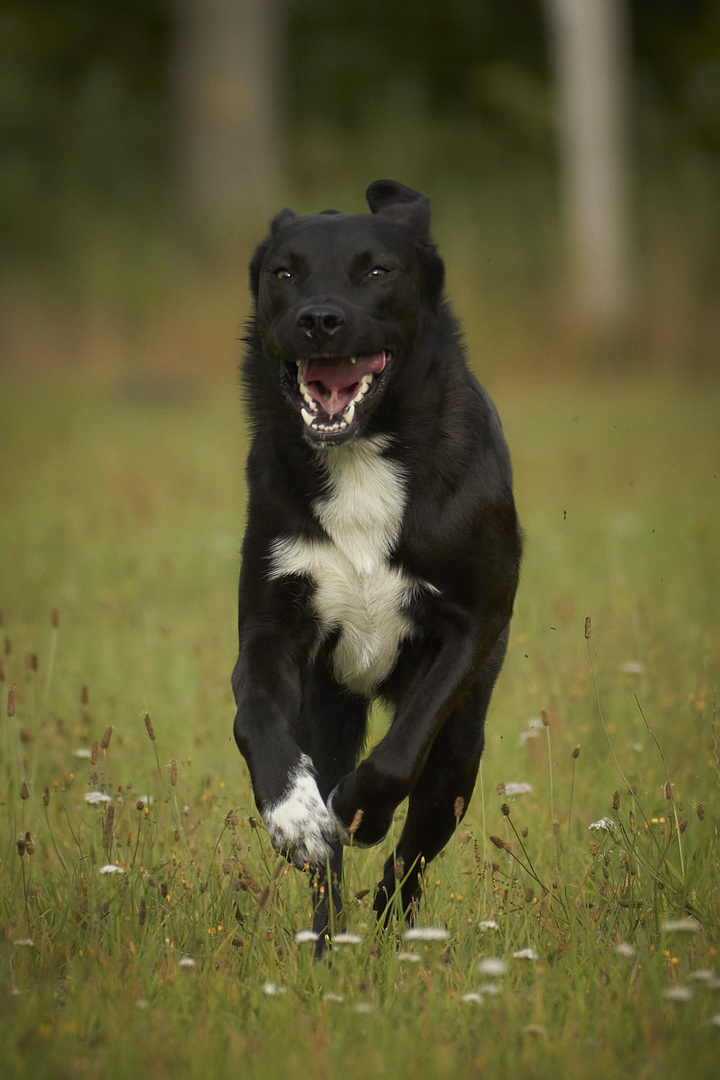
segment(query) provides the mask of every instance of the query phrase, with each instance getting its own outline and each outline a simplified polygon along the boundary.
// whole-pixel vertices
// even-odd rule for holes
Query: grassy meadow
[[[429,866],[419,925],[439,930],[434,938],[378,940],[371,915],[372,890],[389,847],[349,853],[345,868],[346,927],[326,962],[312,962],[312,944],[295,938],[311,922],[308,882],[274,855],[254,807],[245,768],[231,738],[233,707],[229,681],[235,650],[235,593],[243,522],[245,433],[234,371],[205,380],[6,373],[0,387],[0,799],[0,1059],[4,1078],[222,1077],[363,1078],[666,1078],[716,1076],[720,1054],[720,776],[717,692],[720,668],[720,388],[645,378],[490,384],[512,448],[526,551],[509,652],[491,707],[487,748],[473,803],[444,854]],[[371,737],[383,731],[379,710]]]

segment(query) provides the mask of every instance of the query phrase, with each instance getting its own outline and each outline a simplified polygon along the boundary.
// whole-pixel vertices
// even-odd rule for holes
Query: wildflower
[[[708,1023],[720,1027],[720,1013],[713,1015],[710,1019],[709,1017]]]
[[[522,1028],[522,1034],[545,1038],[547,1037],[547,1031],[542,1025],[536,1024],[529,1024]]]
[[[665,920],[661,923],[661,930],[665,932],[687,932],[696,933],[701,929],[701,925],[697,920],[690,918],[673,919]]]
[[[363,939],[360,935],[349,933],[340,933],[332,937],[332,945],[354,945],[361,944]]]
[[[496,983],[487,982],[481,984],[478,988],[478,992],[485,995],[494,996],[499,995],[501,991],[499,985]]]
[[[508,845],[504,839],[495,835],[490,835],[490,839],[494,846],[502,850],[509,849]]]
[[[262,993],[267,996],[276,996],[286,993],[286,987],[285,987],[273,982],[266,982],[261,986]]]
[[[295,937],[295,941],[298,943],[313,942],[317,940],[319,936],[316,932],[307,929],[296,932]]]
[[[189,956],[183,956],[179,961],[179,967],[195,967],[197,962],[193,957]]]
[[[532,791],[532,787],[529,783],[523,782],[506,782],[504,786],[504,794],[510,797],[531,793]]]
[[[614,951],[617,955],[625,957],[634,957],[637,951],[635,946],[628,942],[620,942],[615,947]]]
[[[420,954],[413,952],[400,952],[397,956],[398,961],[413,963],[420,962],[421,958]]]
[[[106,864],[99,868],[99,874],[124,874],[126,869],[116,864]]]
[[[592,620],[590,616],[585,618],[584,631],[584,635],[586,640],[590,639],[592,627]]]
[[[100,741],[100,747],[105,751],[108,749],[113,730],[112,726],[108,726],[105,731],[101,740]]]
[[[147,712],[144,717],[144,721],[147,732],[149,737],[151,741],[155,741],[156,737],[155,733],[150,717]]]
[[[109,795],[100,791],[93,791],[85,794],[84,798],[87,803],[94,805],[98,804],[109,803],[112,801]]]
[[[368,1014],[372,1012],[373,1008],[372,1004],[368,1003],[358,1003],[355,1007],[355,1012],[361,1014]]]
[[[92,759],[92,750],[89,748],[77,748],[72,752],[74,757],[81,759]]]
[[[499,925],[495,920],[491,919],[481,921],[478,925],[478,929],[483,930],[499,930]]]
[[[477,992],[470,992],[463,995],[461,999],[464,1002],[482,1004],[483,998],[481,994]]]
[[[450,935],[448,930],[438,927],[427,926],[425,927],[415,927],[410,929],[405,932],[404,937],[407,941],[413,940],[436,941],[447,940]]]
[[[25,800],[29,798],[29,790],[28,785],[26,780],[23,780],[21,787],[20,796],[21,800]]]
[[[356,812],[350,825],[348,831],[351,836],[354,836],[361,824],[363,816],[363,810],[359,808]]]
[[[13,945],[20,947],[30,947],[34,946],[34,940],[31,938],[20,938],[14,940]]]
[[[338,1003],[342,1003],[344,999],[343,995],[331,992],[326,992],[323,996],[322,1000],[325,1001]]]
[[[478,963],[478,971],[482,974],[492,976],[501,975],[507,973],[507,961],[501,957],[487,957],[481,959]]]
[[[630,674],[642,675],[645,669],[643,663],[639,661],[626,661],[619,665],[620,671]]]
[[[666,1000],[684,1002],[691,1000],[693,995],[690,987],[676,986],[668,988],[664,991],[663,996]]]
[[[458,796],[454,802],[454,814],[455,818],[459,820],[463,813],[465,805],[465,801],[462,796]]]
[[[513,952],[512,957],[514,959],[519,959],[538,960],[538,953],[532,948],[525,948],[520,950]]]
[[[689,974],[689,978],[694,981],[710,983],[715,982],[715,973],[710,969],[697,969]]]
[[[609,831],[615,827],[615,824],[613,820],[607,817],[604,817],[596,822],[592,823],[588,826],[589,830],[602,831]]]

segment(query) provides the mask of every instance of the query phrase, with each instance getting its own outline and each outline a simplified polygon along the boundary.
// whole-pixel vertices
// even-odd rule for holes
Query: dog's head
[[[274,367],[263,374],[275,377],[311,445],[335,445],[360,436],[394,374],[413,350],[423,319],[438,309],[444,281],[444,266],[429,236],[430,208],[429,198],[395,181],[377,180],[366,191],[371,214],[343,214],[333,211],[300,216],[286,209],[273,218],[270,234],[257,250],[250,265],[251,287],[255,302],[255,326],[263,363]]]

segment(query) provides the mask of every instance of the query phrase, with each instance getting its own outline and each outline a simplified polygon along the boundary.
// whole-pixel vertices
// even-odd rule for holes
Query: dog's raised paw
[[[313,774],[311,760],[304,754],[290,776],[288,785],[281,799],[267,807],[263,813],[263,819],[274,847],[296,865],[301,868],[307,865],[323,866],[331,853],[331,843],[336,838],[337,820],[322,799]]]

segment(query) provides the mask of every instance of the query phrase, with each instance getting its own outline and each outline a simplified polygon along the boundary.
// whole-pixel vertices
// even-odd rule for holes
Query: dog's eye
[[[388,273],[388,269],[380,265],[375,266],[367,272],[366,277],[369,280],[376,280],[382,277]]]
[[[292,280],[294,276],[292,272],[285,267],[280,267],[273,271],[273,275],[279,280],[287,281]]]

